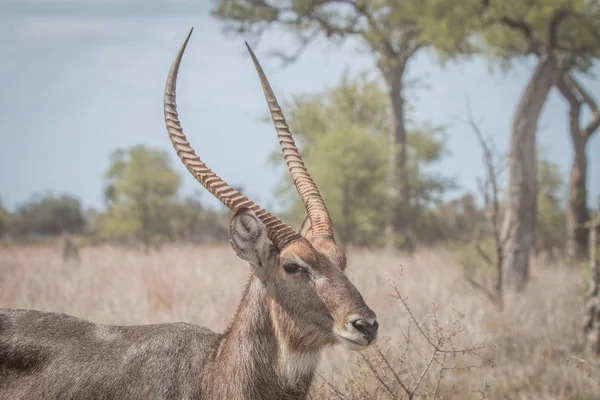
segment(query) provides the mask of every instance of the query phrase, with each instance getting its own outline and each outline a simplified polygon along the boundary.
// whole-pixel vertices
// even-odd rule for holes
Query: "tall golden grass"
[[[506,297],[505,311],[500,312],[482,295],[465,282],[461,268],[454,260],[455,253],[444,249],[418,251],[412,256],[376,251],[350,249],[347,273],[380,318],[380,339],[378,348],[356,354],[342,348],[327,349],[312,394],[312,398],[410,398],[401,385],[411,390],[419,383],[413,397],[457,399],[600,399],[600,368],[598,362],[585,353],[581,331],[583,320],[583,278],[579,270],[558,265],[534,265],[530,287],[524,295]],[[101,323],[128,325],[184,321],[209,327],[217,331],[223,330],[234,313],[249,272],[248,268],[227,245],[209,246],[172,245],[147,255],[140,251],[108,246],[83,248],[80,262],[63,263],[60,247],[45,246],[0,248],[0,307],[35,309],[67,313]],[[469,354],[441,352],[432,360],[432,347],[419,332],[419,328],[443,338],[446,349],[470,349]],[[408,305],[414,320],[403,303]]]

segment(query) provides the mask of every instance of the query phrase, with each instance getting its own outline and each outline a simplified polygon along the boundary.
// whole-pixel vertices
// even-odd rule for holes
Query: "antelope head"
[[[220,178],[201,161],[186,139],[177,114],[176,97],[176,81],[181,60],[193,28],[181,46],[170,69],[165,90],[164,105],[165,120],[169,136],[178,155],[188,170],[203,186],[226,206],[234,212],[230,225],[230,242],[237,255],[248,262],[254,275],[261,281],[269,297],[271,313],[277,315],[274,325],[278,336],[285,336],[294,348],[315,349],[334,344],[341,343],[355,350],[363,350],[377,339],[378,325],[375,313],[366,305],[360,293],[345,275],[346,255],[336,243],[331,219],[319,191],[304,165],[289,128],[267,79],[255,55],[247,44],[248,50],[258,73],[284,157],[298,192],[306,208],[307,216],[298,232],[254,203]]]

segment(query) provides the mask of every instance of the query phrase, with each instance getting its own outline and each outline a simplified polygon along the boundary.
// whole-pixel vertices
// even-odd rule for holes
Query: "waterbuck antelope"
[[[210,170],[197,156],[184,135],[176,112],[176,83],[179,66],[192,31],[190,31],[173,61],[165,87],[164,110],[168,134],[181,160],[196,179],[216,197],[234,212],[230,225],[230,243],[239,257],[248,262],[251,274],[234,318],[225,332],[218,334],[206,328],[184,323],[137,326],[110,326],[98,324],[62,314],[25,310],[0,310],[0,399],[302,399],[307,396],[322,348],[340,343],[356,350],[364,349],[376,339],[378,330],[376,315],[365,303],[361,295],[345,275],[346,256],[336,244],[330,217],[317,188],[306,169],[275,97],[264,73],[250,47],[249,51],[259,76],[284,156],[300,196],[306,207],[307,217],[298,233],[231,187]]]

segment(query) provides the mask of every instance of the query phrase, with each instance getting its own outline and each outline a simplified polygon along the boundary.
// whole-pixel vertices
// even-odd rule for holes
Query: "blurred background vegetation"
[[[330,210],[341,246],[393,248],[409,252],[421,247],[448,245],[475,245],[482,257],[500,269],[501,279],[522,289],[528,281],[530,252],[581,262],[588,258],[590,225],[597,203],[588,197],[589,174],[587,145],[600,127],[600,113],[592,92],[579,81],[582,75],[588,76],[600,56],[600,5],[595,0],[402,0],[345,1],[328,0],[213,0],[210,15],[222,22],[225,33],[257,38],[270,32],[284,31],[297,37],[297,48],[272,50],[285,63],[295,63],[318,36],[336,44],[352,37],[375,62],[377,74],[342,75],[336,85],[315,93],[292,97],[284,107],[306,162]],[[103,186],[104,208],[84,209],[79,200],[70,194],[37,193],[10,211],[0,207],[0,233],[6,242],[41,243],[69,233],[80,244],[114,243],[140,243],[147,251],[167,242],[205,243],[226,241],[228,213],[222,207],[206,206],[203,191],[184,197],[181,193],[181,177],[173,167],[174,153],[140,145],[116,149],[107,162]],[[433,168],[450,155],[446,127],[423,121],[416,122],[406,72],[413,57],[426,48],[434,53],[440,65],[477,56],[487,58],[489,65],[506,71],[522,60],[534,60],[514,114],[508,155],[497,152],[492,135],[483,132],[472,114],[459,122],[479,139],[485,169],[481,171],[478,192],[460,187],[455,178]],[[574,151],[570,174],[566,176],[536,143],[541,112],[552,89],[561,92],[569,122],[564,134],[570,137]],[[298,225],[305,214],[279,152],[270,155],[270,163],[282,173],[275,195],[284,207],[283,217]]]
[[[199,243],[227,240],[228,210],[218,207],[206,207],[201,200],[210,194],[200,190],[192,196],[180,197],[180,176],[172,167],[172,162],[179,162],[172,153],[142,146],[125,149],[117,149],[107,164],[106,178],[104,183],[105,209],[85,209],[77,198],[69,194],[38,193],[18,206],[12,213],[0,207],[0,233],[19,243],[39,243],[68,233],[78,236],[82,243],[136,241],[149,245],[172,241]],[[308,97],[295,99],[289,108],[289,120],[311,173],[319,185],[334,221],[339,239],[343,245],[364,246],[384,246],[386,211],[390,203],[387,135],[388,121],[385,95],[376,82],[367,81],[362,77],[356,80],[343,79],[336,88]],[[446,192],[457,187],[452,177],[428,173],[427,167],[446,155],[446,139],[442,128],[428,126],[408,131],[409,158],[409,197],[411,234],[415,246],[426,246],[469,241],[486,231],[485,211],[478,193],[465,192],[455,199],[444,200]],[[567,237],[566,220],[567,178],[552,161],[540,157],[538,163],[539,177],[536,248],[545,251],[563,248]],[[279,151],[273,153],[270,162],[282,172],[276,196],[287,204],[286,218],[297,225],[305,217],[305,210],[290,179],[282,157]],[[398,237],[397,244],[405,238]]]

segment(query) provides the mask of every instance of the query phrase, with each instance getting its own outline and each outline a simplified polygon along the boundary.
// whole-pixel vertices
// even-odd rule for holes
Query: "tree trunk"
[[[586,186],[587,170],[587,161],[586,148],[588,140],[600,126],[600,112],[596,103],[590,94],[569,74],[565,74],[557,81],[557,87],[569,105],[569,130],[574,151],[569,188],[569,201],[567,209],[567,254],[570,261],[575,262],[585,259],[588,247],[588,229],[587,225],[589,218],[587,206],[587,190]],[[584,129],[581,125],[580,116],[582,107],[586,105],[590,108],[594,117]]]
[[[387,230],[393,237],[392,242],[399,235],[405,243],[409,236],[407,214],[410,202],[410,197],[407,166],[407,134],[405,124],[405,100],[403,96],[403,87],[402,80],[404,72],[404,64],[391,69],[386,75],[386,80],[389,87],[389,93],[391,104],[390,149],[390,165],[392,177],[392,205],[390,208],[390,218],[388,218],[388,226]]]
[[[600,211],[599,211],[590,229],[589,239],[591,280],[590,285],[590,291],[587,297],[586,305],[587,309],[586,322],[584,328],[584,332],[591,350],[596,356],[600,356],[600,261],[598,258],[597,250],[600,243],[598,243],[598,232],[600,229]]]
[[[569,201],[567,211],[567,254],[570,261],[580,261],[586,258],[588,249],[587,249],[589,240],[587,224],[589,216],[587,206],[587,190],[586,186],[587,170],[586,141],[584,137],[578,131],[572,133],[574,152],[574,156],[571,168],[569,190]]]
[[[502,276],[506,288],[512,288],[520,291],[524,289],[529,277],[529,255],[535,239],[535,225],[537,206],[536,200],[537,188],[536,145],[536,135],[539,117],[547,99],[550,90],[554,84],[558,73],[558,68],[554,57],[541,57],[526,87],[514,116],[512,127],[508,174],[508,206],[503,223],[503,240],[505,240],[502,270]]]

